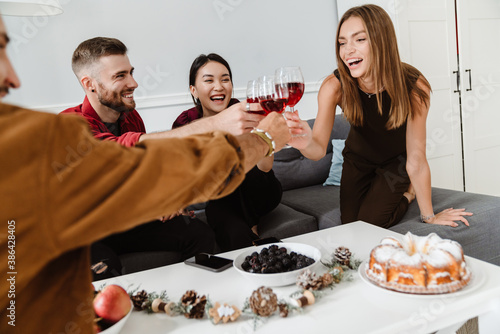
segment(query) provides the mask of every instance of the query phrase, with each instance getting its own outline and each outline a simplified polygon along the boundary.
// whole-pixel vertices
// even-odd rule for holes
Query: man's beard
[[[98,93],[98,99],[101,104],[116,111],[120,113],[129,112],[133,111],[136,105],[134,100],[132,104],[128,105],[123,102],[121,95],[121,93],[116,92],[105,89],[101,83],[99,85],[101,89]]]

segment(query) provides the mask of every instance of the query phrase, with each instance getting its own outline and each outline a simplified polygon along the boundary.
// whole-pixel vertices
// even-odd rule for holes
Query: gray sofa
[[[284,191],[280,206],[259,224],[259,231],[262,236],[274,236],[281,238],[340,225],[339,192],[339,186],[323,186],[323,182],[327,179],[329,172],[332,156],[332,147],[330,143],[325,157],[318,161],[312,161],[305,158],[299,151],[292,148],[282,150],[276,154],[273,169],[277,177],[281,181]],[[463,246],[465,254],[500,266],[500,197],[490,196],[437,188],[432,188],[432,195],[433,206],[436,213],[450,207],[459,208],[465,208],[475,214],[468,218],[470,227],[461,224],[456,228],[426,224],[420,222],[420,213],[416,200],[411,203],[408,211],[401,222],[389,229],[404,234],[409,231],[417,235],[425,235],[434,232],[443,238],[455,240]],[[337,115],[330,139],[346,139],[349,129],[349,125],[342,115]],[[285,212],[289,216],[295,217],[294,221],[284,220],[278,216],[279,212]],[[309,120],[309,124],[313,126],[314,120]],[[295,210],[295,214],[289,210]]]
[[[312,161],[306,158],[296,149],[284,149],[276,154],[273,169],[284,190],[281,202],[277,208],[263,218],[259,224],[259,233],[261,237],[274,236],[281,239],[340,225],[339,186],[322,186],[329,174],[334,147],[329,143],[326,156],[318,161]],[[465,254],[500,266],[500,197],[489,196],[444,189],[433,188],[432,197],[435,213],[450,207],[465,208],[475,214],[467,218],[470,223],[470,228],[462,224],[456,228],[426,224],[420,222],[420,213],[416,201],[411,203],[408,211],[400,223],[389,229],[404,234],[409,231],[417,235],[425,235],[434,232],[443,238],[455,240],[463,246]],[[121,258],[124,273],[128,273],[160,266],[180,261],[180,254],[171,252],[125,254]],[[331,139],[345,139],[349,131],[349,124],[341,115],[337,115]],[[203,210],[198,210],[197,217],[205,219]],[[311,127],[315,120],[309,120]]]

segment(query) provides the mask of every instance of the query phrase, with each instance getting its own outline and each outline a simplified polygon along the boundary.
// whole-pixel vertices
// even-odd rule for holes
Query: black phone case
[[[232,266],[233,264],[233,260],[228,259],[213,255],[204,253],[200,255],[207,255],[209,259],[208,258],[208,263],[210,258],[212,258],[220,260],[226,262],[226,263],[216,267],[208,265],[203,263],[199,263],[196,261],[196,257],[192,257],[184,261],[185,264],[214,272],[220,272]]]

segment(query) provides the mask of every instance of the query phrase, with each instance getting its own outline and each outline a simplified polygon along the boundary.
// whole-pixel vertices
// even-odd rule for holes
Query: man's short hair
[[[127,52],[127,47],[120,41],[118,39],[105,37],[94,37],[96,38],[89,39],[81,43],[75,50],[72,57],[72,68],[77,77],[80,77],[82,70],[94,64],[102,57],[112,55],[125,55]]]

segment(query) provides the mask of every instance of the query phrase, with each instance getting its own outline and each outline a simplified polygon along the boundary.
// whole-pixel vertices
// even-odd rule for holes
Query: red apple
[[[117,285],[107,285],[95,297],[93,303],[94,310],[97,316],[102,318],[106,322],[112,324],[117,322],[127,315],[131,308],[131,302],[128,294],[123,288]]]

